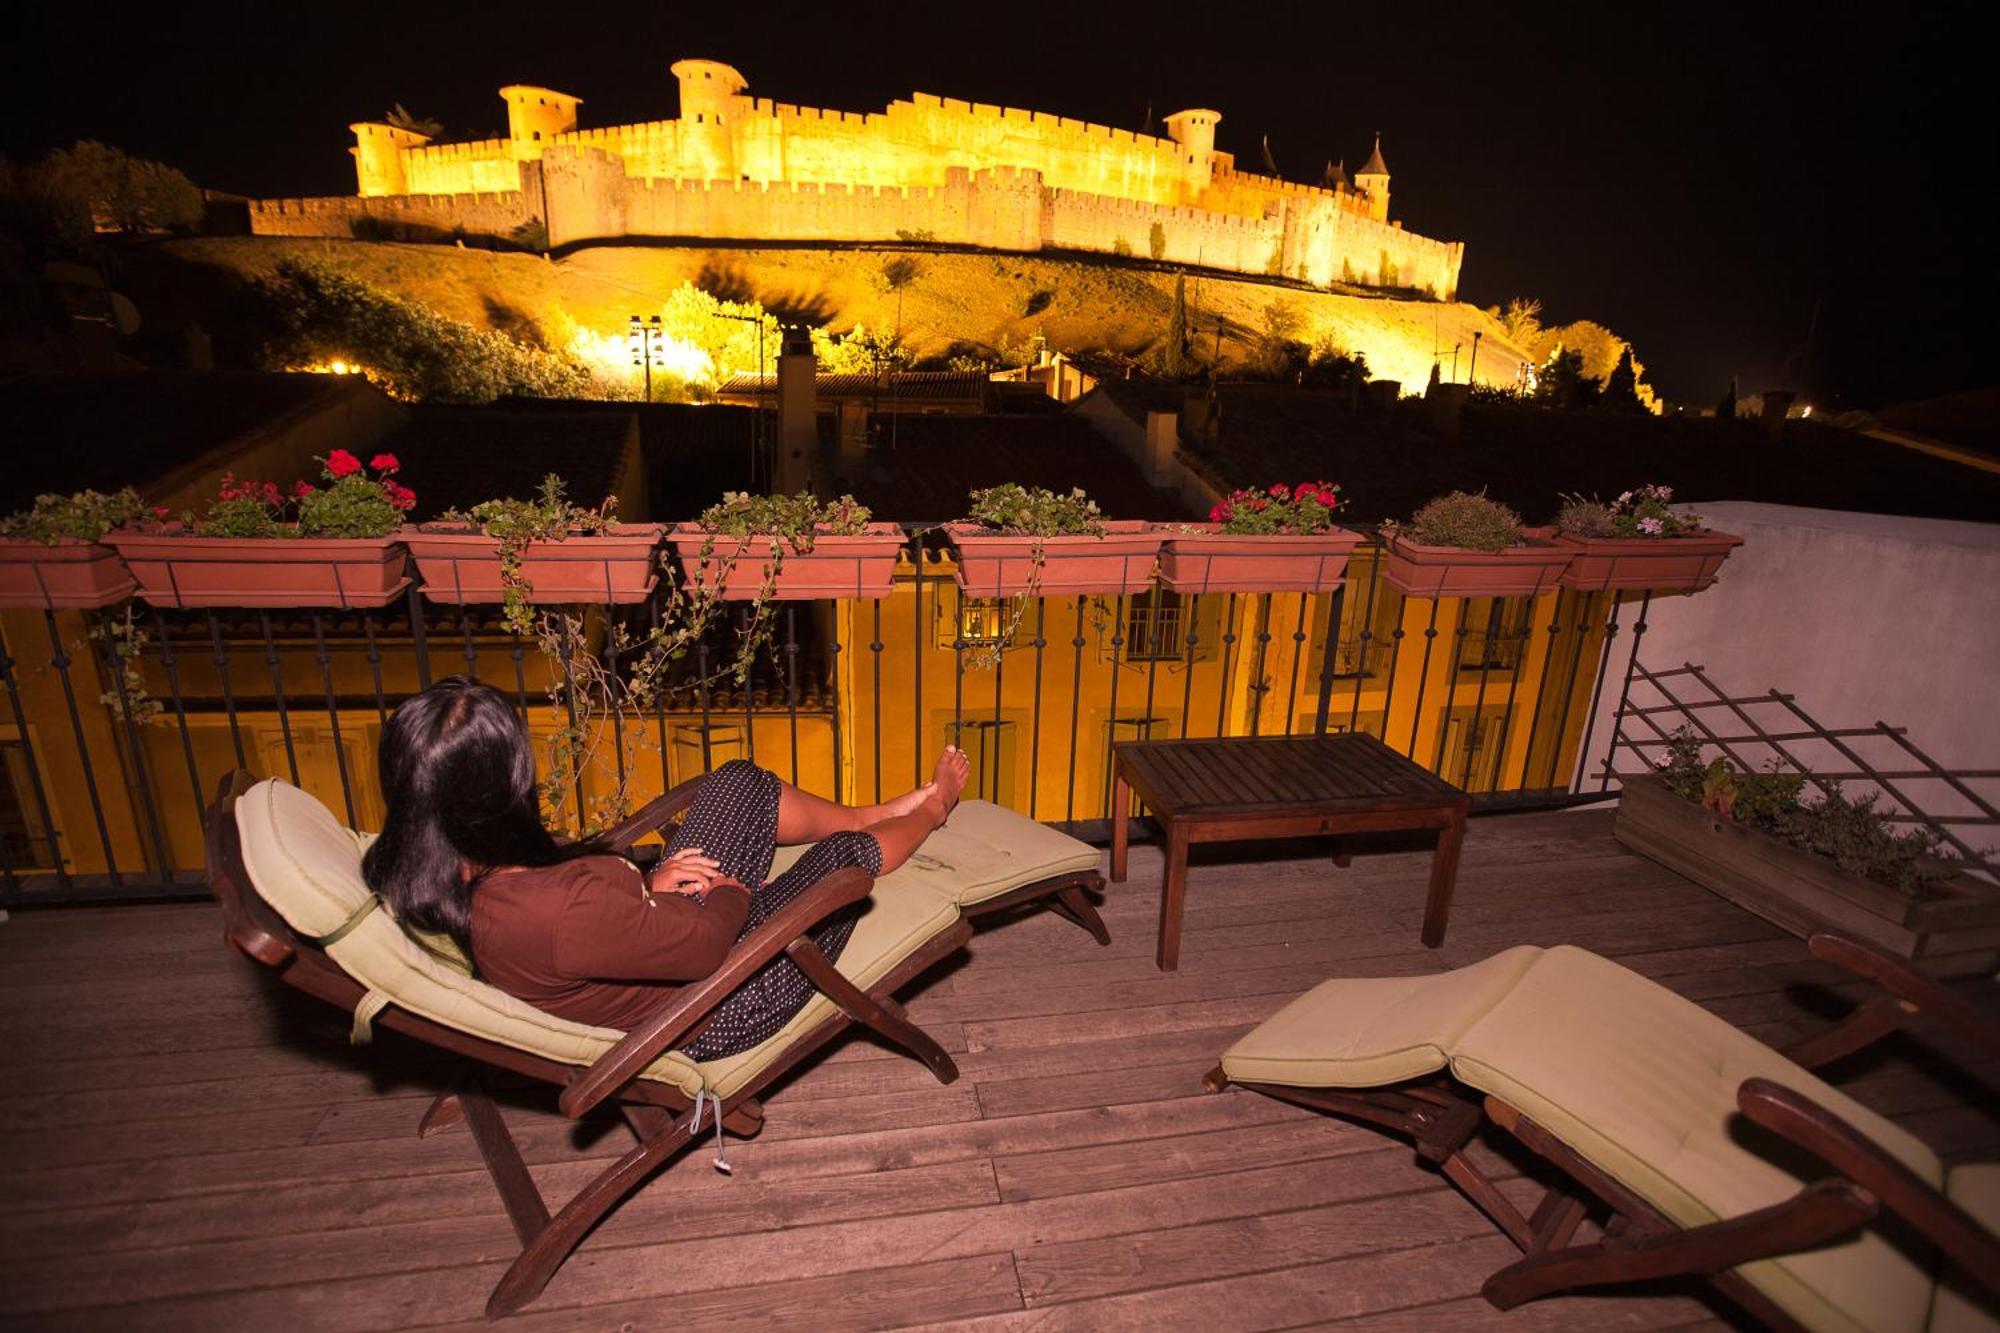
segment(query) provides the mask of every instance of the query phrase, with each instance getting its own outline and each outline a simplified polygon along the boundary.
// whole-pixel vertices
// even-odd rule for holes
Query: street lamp
[[[1473,336],[1473,345],[1468,370],[1468,385],[1473,384],[1480,341],[1483,337],[1483,330],[1475,330]]]
[[[652,369],[655,364],[663,364],[664,332],[660,316],[656,314],[645,320],[635,313],[630,318],[628,329],[628,346],[632,356],[632,364],[643,367],[645,401],[650,404]]]
[[[737,314],[718,310],[711,313],[717,317],[756,325],[758,341],[758,390],[756,415],[753,419],[753,436],[751,444],[751,484],[754,491],[757,485],[757,475],[766,450],[765,390],[769,389],[771,401],[775,404],[777,396],[777,384],[766,382],[766,320],[761,311],[757,315]],[[775,465],[771,470],[775,477]]]

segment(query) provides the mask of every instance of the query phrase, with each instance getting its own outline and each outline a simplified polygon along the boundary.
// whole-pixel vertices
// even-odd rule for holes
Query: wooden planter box
[[[1406,595],[1426,598],[1535,597],[1556,588],[1572,553],[1554,541],[1551,528],[1527,528],[1525,544],[1493,552],[1421,544],[1399,534],[1389,540],[1383,556],[1383,578]]]
[[[874,599],[890,595],[898,559],[907,541],[901,527],[891,522],[874,522],[861,534],[815,534],[810,552],[797,550],[783,539],[765,536],[734,537],[708,533],[696,524],[676,524],[669,537],[690,586],[713,591],[718,579],[722,585],[716,594],[726,600],[754,600],[764,583],[774,541],[782,547],[773,596],[775,600]]]
[[[2000,946],[2000,887],[1965,876],[1925,885],[1921,896],[1906,896],[1893,887],[1843,871],[1830,860],[1792,846],[1758,830],[1718,817],[1671,792],[1658,777],[1626,779],[1614,827],[1617,840],[1731,901],[1801,937],[1829,928],[1843,931],[1910,959],[1987,950]]]
[[[1187,525],[1204,529],[1198,533],[1174,532],[1167,536],[1160,558],[1160,577],[1167,587],[1180,594],[1212,592],[1330,592],[1342,586],[1350,551],[1362,539],[1359,533],[1338,527],[1312,535],[1222,533],[1220,524]]]
[[[1030,593],[1043,596],[1138,593],[1151,589],[1158,555],[1166,534],[1145,521],[1108,521],[1103,536],[1060,536],[1041,538],[994,532],[972,523],[952,523],[945,527],[957,551],[957,582],[966,595],[982,597],[1010,596]],[[1040,572],[1036,578],[1035,550],[1039,546],[1042,553]]]
[[[53,545],[22,539],[0,539],[0,608],[71,609],[101,609],[131,597],[136,584],[115,550],[103,544],[64,539]]]
[[[1582,591],[1643,590],[1692,593],[1712,586],[1725,559],[1744,539],[1731,534],[1704,529],[1686,535],[1660,538],[1581,538],[1558,534],[1555,541],[1572,555],[1560,581],[1565,586]]]
[[[399,536],[376,538],[227,538],[198,536],[169,530],[158,532],[118,531],[106,536],[137,580],[139,595],[155,606],[191,608],[218,607],[262,608],[301,607],[378,608],[393,600],[408,584],[405,552]]]
[[[628,604],[646,601],[659,577],[655,554],[664,526],[656,524],[619,524],[603,535],[573,535],[561,541],[530,542],[523,555],[522,575],[532,586],[527,601],[537,604]],[[504,601],[498,539],[460,526],[435,525],[404,530],[403,539],[415,560],[427,600],[451,604],[486,604]]]

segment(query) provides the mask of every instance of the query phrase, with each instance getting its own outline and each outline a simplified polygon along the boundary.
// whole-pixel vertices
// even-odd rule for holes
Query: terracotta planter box
[[[950,523],[946,528],[958,553],[957,581],[966,595],[984,597],[1010,596],[1032,592],[1038,595],[1126,594],[1146,591],[1152,586],[1156,561],[1166,534],[1148,522],[1106,521],[1104,536],[1062,536],[1039,538],[994,532],[971,523]],[[1040,579],[1035,578],[1035,548],[1042,547]]]
[[[1550,528],[1527,528],[1525,544],[1493,552],[1421,544],[1399,534],[1388,541],[1383,558],[1383,577],[1405,595],[1428,598],[1533,597],[1555,589],[1572,553],[1554,542]]]
[[[1919,895],[1909,897],[1891,886],[1843,871],[1830,860],[1794,847],[1760,831],[1714,815],[1670,791],[1657,776],[1626,779],[1613,831],[1620,842],[1802,938],[1827,927],[1846,932],[1912,959],[2000,948],[2000,887],[1967,876],[1926,884]]]
[[[268,608],[303,607],[377,608],[393,600],[410,582],[405,573],[406,553],[398,536],[374,538],[222,538],[168,532],[118,532],[106,536],[137,580],[139,595],[155,606],[193,608],[216,607]]]
[[[136,584],[117,553],[109,546],[66,538],[53,546],[30,540],[0,539],[0,608],[73,609],[100,609],[131,597]]]
[[[891,592],[898,558],[907,541],[901,527],[891,522],[875,522],[860,534],[815,534],[810,552],[799,551],[780,539],[781,555],[773,596],[776,600],[871,599],[885,597]],[[719,596],[726,600],[753,600],[762,588],[774,538],[767,536],[733,537],[707,533],[695,524],[677,524],[669,536],[689,585],[710,589],[720,580]]]
[[[1619,590],[1700,591],[1714,584],[1720,568],[1733,548],[1742,544],[1742,537],[1704,529],[1686,535],[1662,538],[1581,538],[1558,534],[1556,542],[1571,552],[1571,561],[1561,580],[1563,586],[1583,591]]]
[[[1342,586],[1349,554],[1362,535],[1338,526],[1318,535],[1224,534],[1220,524],[1187,525],[1205,530],[1198,533],[1173,532],[1167,537],[1160,556],[1160,577],[1167,587],[1183,595],[1210,592],[1330,592]]]
[[[659,578],[655,553],[664,527],[657,524],[619,524],[603,535],[573,535],[560,541],[530,542],[523,554],[522,574],[532,586],[528,601],[535,604],[628,604],[646,601]],[[463,527],[440,525],[405,529],[401,537],[416,562],[426,599],[445,604],[497,604],[504,600],[498,539]]]

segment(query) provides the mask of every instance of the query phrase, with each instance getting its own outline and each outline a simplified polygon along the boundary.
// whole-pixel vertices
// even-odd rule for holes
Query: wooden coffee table
[[[1110,880],[1122,883],[1127,877],[1129,795],[1134,792],[1168,837],[1157,959],[1160,970],[1173,970],[1177,964],[1189,846],[1193,843],[1435,828],[1438,832],[1421,938],[1426,946],[1437,948],[1444,940],[1469,801],[1463,792],[1362,732],[1318,737],[1235,738],[1124,742],[1115,745]]]

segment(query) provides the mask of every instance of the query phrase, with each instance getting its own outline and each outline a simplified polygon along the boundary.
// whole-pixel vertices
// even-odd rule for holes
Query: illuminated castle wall
[[[1219,113],[1196,108],[1167,117],[1165,139],[1055,116],[920,94],[867,114],[796,107],[746,95],[743,76],[717,61],[681,60],[671,68],[680,85],[680,119],[593,129],[577,128],[577,97],[520,84],[500,90],[508,110],[508,138],[440,144],[406,128],[375,122],[356,123],[357,197],[256,201],[252,228],[266,234],[355,235],[376,226],[418,234],[500,234],[539,219],[551,246],[623,236],[869,241],[911,236],[1019,252],[1053,248],[1151,255],[1157,237],[1167,261],[1325,282],[1343,281],[1455,295],[1464,245],[1416,236],[1388,218],[1389,176],[1378,151],[1350,185],[1310,186],[1237,170],[1232,157],[1213,148]]]

